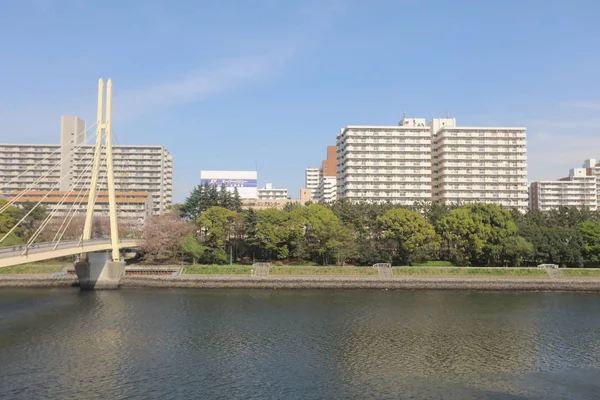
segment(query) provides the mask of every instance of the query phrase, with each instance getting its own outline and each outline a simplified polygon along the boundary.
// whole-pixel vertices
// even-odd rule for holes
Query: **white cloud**
[[[568,102],[570,103],[565,103],[565,106],[573,108],[580,109],[596,111],[600,111],[600,102]]]
[[[119,108],[123,114],[129,117],[163,108],[195,101],[229,92],[241,86],[272,77],[278,71],[291,55],[291,49],[279,49],[266,54],[225,60],[215,63],[211,67],[199,70],[179,78],[137,89],[127,91],[115,96],[115,107]]]

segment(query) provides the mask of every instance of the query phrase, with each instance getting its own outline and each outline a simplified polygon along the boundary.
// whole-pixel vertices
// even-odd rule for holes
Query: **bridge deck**
[[[0,248],[0,268],[5,267],[34,262],[84,253],[108,250],[111,250],[111,244],[109,239],[93,239],[80,243],[76,241],[60,242],[56,247],[56,243],[42,243],[36,244],[28,249],[24,255],[25,246],[13,246],[4,248]],[[119,242],[119,248],[133,248],[138,247],[138,239],[124,239]]]

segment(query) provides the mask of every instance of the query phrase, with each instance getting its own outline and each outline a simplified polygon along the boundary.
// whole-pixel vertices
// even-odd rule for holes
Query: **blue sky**
[[[500,125],[528,127],[529,180],[558,178],[567,174],[569,168],[579,166],[585,158],[600,158],[600,30],[598,1],[510,0],[497,1],[465,0],[296,0],[172,0],[0,0],[0,142],[58,142],[61,115],[79,115],[91,123],[95,118],[97,78],[112,77],[114,88],[114,129],[121,144],[164,144],[175,157],[175,201],[182,201],[191,187],[198,183],[200,169],[252,169],[258,164],[260,183],[271,182],[298,198],[305,167],[319,164],[341,127],[360,124],[379,125],[396,124],[405,110],[408,116],[431,118],[451,113],[460,125]]]

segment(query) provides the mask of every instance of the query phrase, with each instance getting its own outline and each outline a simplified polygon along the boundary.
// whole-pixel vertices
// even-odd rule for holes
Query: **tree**
[[[410,210],[397,208],[388,210],[383,216],[376,218],[383,233],[383,237],[391,240],[393,244],[393,252],[395,259],[403,263],[403,265],[409,265],[414,255],[425,250],[427,246],[437,247],[438,243],[438,238],[433,227],[421,214]]]
[[[523,262],[524,261],[531,258],[534,254],[534,246],[524,238],[520,236],[510,236],[504,243],[504,248],[502,254],[503,261],[506,266],[520,267]]]
[[[233,209],[232,198],[231,194],[227,189],[224,183],[222,183],[220,187],[220,190],[218,196],[218,203],[214,205],[217,205],[231,210]]]
[[[578,231],[581,236],[583,244],[583,255],[586,260],[593,263],[597,263],[600,262],[600,221],[595,221],[590,220],[582,222],[578,226]]]
[[[179,213],[180,217],[186,220],[195,222],[198,218],[203,210],[202,208],[203,204],[203,191],[204,189],[202,185],[196,185],[192,190],[189,195],[181,205],[179,209]]]
[[[502,252],[505,248],[505,242],[509,237],[516,236],[518,230],[509,212],[501,207],[493,204],[483,204],[479,203],[466,205],[453,210],[446,216],[440,219],[436,225],[436,229],[442,240],[442,245],[446,258],[458,263],[468,262],[472,264],[489,265],[501,262]]]
[[[23,218],[25,218],[20,224],[17,235],[26,243],[33,235],[47,215],[47,210],[45,206],[41,205],[36,206],[36,203],[28,202],[22,204],[18,207],[19,211],[16,216],[17,222]]]
[[[161,263],[176,260],[181,241],[194,230],[194,225],[186,222],[180,219],[174,214],[165,214],[151,217],[146,223],[142,232],[141,239],[140,249],[143,253],[144,260],[153,263]]]
[[[270,259],[274,256],[278,259],[285,259],[289,257],[294,235],[299,233],[300,229],[298,225],[294,226],[294,220],[288,212],[275,209],[268,209],[255,212],[257,216],[256,233],[256,242],[263,255]]]
[[[187,256],[191,258],[194,265],[196,264],[196,260],[202,257],[205,250],[205,247],[200,244],[197,240],[194,235],[188,234],[180,243],[180,248],[183,253]]]
[[[0,239],[6,235],[15,225],[19,221],[21,217],[21,211],[17,208],[13,206],[8,206],[0,215]],[[6,237],[0,246],[11,246],[18,245],[23,243],[23,241],[18,235],[20,232],[19,227]],[[8,202],[4,199],[0,199],[0,208],[5,206]]]
[[[216,206],[208,209],[199,217],[197,222],[201,232],[202,242],[208,249],[211,254],[211,258],[209,261],[217,263],[225,263],[227,259],[227,246],[231,244],[231,240],[235,238],[236,224],[238,215],[235,211],[229,210],[223,207]]]
[[[243,204],[238,191],[237,187],[234,188],[233,196],[231,202],[231,209],[236,212],[238,213],[242,212],[242,208]]]
[[[333,258],[337,256],[336,252],[345,242],[346,232],[343,226],[331,210],[320,204],[310,204],[292,212],[292,225],[300,224],[304,233],[303,238],[303,242],[299,247],[300,251],[298,255],[306,256],[325,265]]]

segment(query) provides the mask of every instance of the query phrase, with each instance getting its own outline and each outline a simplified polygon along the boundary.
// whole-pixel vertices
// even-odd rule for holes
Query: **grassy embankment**
[[[250,275],[253,268],[247,265],[196,265],[192,266],[185,266],[182,272],[184,274],[199,274],[203,275],[220,274],[230,274],[241,275],[245,274]]]
[[[392,269],[394,275],[405,276],[411,275],[432,276],[516,276],[535,277],[548,276],[547,270],[535,268],[489,268],[467,267],[396,267]]]
[[[14,266],[0,268],[0,274],[50,274],[54,272],[57,272],[63,269],[65,264],[47,263],[31,263],[29,264],[25,264]]]
[[[312,267],[311,266],[305,267],[300,266],[298,267],[271,267],[268,275],[317,275],[321,276],[342,275],[350,275],[354,276],[359,275],[378,275],[378,269],[370,267],[355,267],[351,266],[345,267],[334,266]]]
[[[590,268],[588,269],[560,269],[560,270],[565,277],[600,277],[600,269],[596,268]]]

